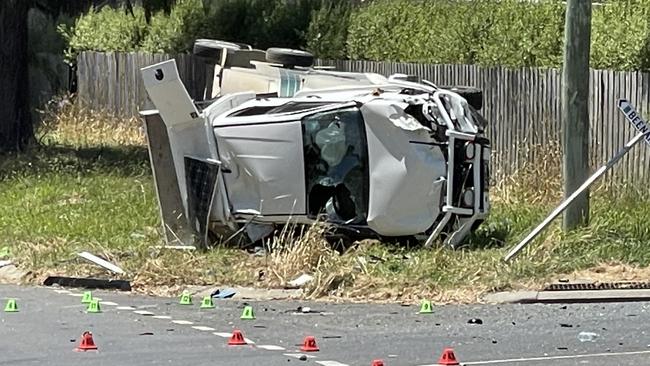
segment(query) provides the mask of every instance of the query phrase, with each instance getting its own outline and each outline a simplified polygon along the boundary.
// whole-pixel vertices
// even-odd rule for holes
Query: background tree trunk
[[[31,1],[27,0],[0,0],[0,152],[19,151],[26,147],[33,139],[33,128],[30,116],[28,68],[28,39],[27,16]]]

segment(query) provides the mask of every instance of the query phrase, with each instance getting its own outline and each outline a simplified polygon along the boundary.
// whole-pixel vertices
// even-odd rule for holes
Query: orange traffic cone
[[[241,331],[239,330],[234,330],[232,335],[228,343],[228,345],[245,345],[247,344]]]
[[[378,360],[373,360],[371,366],[384,366],[384,364],[383,360],[377,359]]]
[[[311,336],[308,336],[304,339],[303,346],[301,346],[300,350],[304,352],[314,352],[319,351],[319,349],[316,343],[315,337]]]
[[[85,331],[82,335],[82,337],[79,346],[74,350],[80,352],[81,351],[96,350],[98,349],[96,345],[93,340],[92,333],[88,331]]]
[[[456,358],[456,357],[452,348],[448,348],[444,349],[442,354],[440,358],[437,363],[438,365],[445,366],[459,366],[460,364]]]

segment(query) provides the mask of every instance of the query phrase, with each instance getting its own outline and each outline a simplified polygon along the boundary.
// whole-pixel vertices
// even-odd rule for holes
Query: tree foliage
[[[66,56],[71,59],[75,58],[78,53],[86,50],[101,51],[133,51],[137,49],[145,36],[147,28],[143,10],[139,8],[134,9],[133,14],[127,13],[124,7],[115,8],[105,7],[98,9],[92,7],[88,12],[76,19],[73,26],[60,25],[59,30],[68,43],[69,49]]]
[[[352,15],[348,43],[349,56],[354,59],[367,59],[418,62],[498,64],[516,66],[556,66],[562,48],[563,6],[557,1],[542,0],[535,3],[510,0],[495,2],[487,0],[464,1],[408,0],[377,0],[359,9]]]
[[[344,58],[431,63],[456,63],[511,66],[560,67],[562,60],[565,4],[560,0],[519,1],[514,0],[261,0],[143,0],[143,7],[133,5],[131,13],[125,7],[93,9],[79,18],[72,27],[63,29],[72,51],[71,56],[83,50],[115,51],[188,52],[195,38],[211,38],[246,43],[261,49],[275,46],[308,49],[321,58],[340,59]],[[650,2],[643,0],[610,0],[594,7],[592,34],[592,66],[598,68],[650,70]],[[137,3],[133,1],[120,0],[124,3]],[[147,23],[147,11],[152,15]]]
[[[650,70],[650,2],[643,0],[609,0],[606,6],[595,7],[593,14],[592,28],[591,66],[595,68],[606,69],[639,70]]]
[[[164,10],[160,10],[151,17],[150,23],[145,32],[142,42],[135,47],[142,51],[158,53],[167,53],[183,51],[191,49],[195,39],[206,35],[206,20],[202,0],[178,0],[175,6],[170,9],[169,14]]]

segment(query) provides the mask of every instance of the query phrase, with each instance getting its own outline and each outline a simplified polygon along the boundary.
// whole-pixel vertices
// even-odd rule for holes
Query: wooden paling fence
[[[561,136],[561,72],[556,69],[485,67],[473,65],[442,65],[362,61],[338,61],[318,60],[316,64],[334,66],[339,71],[372,72],[387,75],[401,73],[417,75],[440,86],[461,85],[474,86],[484,90],[484,106],[480,113],[488,120],[488,136],[492,140],[494,153],[493,168],[497,177],[506,176],[526,164],[543,164],[546,149],[558,146]],[[78,92],[80,102],[89,107],[125,115],[134,115],[147,104],[147,98],[139,72],[140,68],[174,57],[178,63],[180,75],[191,96],[198,99],[202,97],[206,78],[205,63],[188,55],[170,55],[135,53],[104,53],[86,52],[78,57]],[[650,109],[650,73],[605,70],[591,70],[590,74],[591,162],[595,169],[613,156],[636,132],[617,109],[617,101],[622,98],[627,99],[645,116]],[[650,179],[650,146],[638,146],[620,162],[608,179],[618,181],[636,181]]]
[[[77,58],[77,92],[79,102],[84,106],[92,109],[106,111],[110,113],[126,116],[138,115],[138,111],[146,108],[148,99],[140,73],[141,68],[174,58],[176,61],[180,76],[186,86],[191,97],[196,98],[202,97],[206,81],[206,68],[204,62],[190,55],[175,55],[140,53],[117,53],[83,52]]]

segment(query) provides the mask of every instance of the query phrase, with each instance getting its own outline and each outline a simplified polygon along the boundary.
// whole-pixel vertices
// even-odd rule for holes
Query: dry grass
[[[144,146],[146,142],[142,121],[136,117],[126,118],[114,115],[103,111],[91,110],[83,108],[71,100],[70,96],[61,96],[50,102],[45,109],[41,110],[42,120],[39,130],[39,137],[41,142],[62,144],[79,147],[116,146]]]
[[[496,171],[496,174],[499,178],[491,192],[491,200],[496,203],[509,204],[524,201],[533,204],[545,204],[558,202],[562,197],[562,159],[561,148],[557,142],[552,142],[547,146],[537,145],[527,146],[522,154],[523,165],[511,172]],[[496,153],[494,157],[496,161],[504,158],[502,154]],[[513,149],[520,149],[516,145]]]

